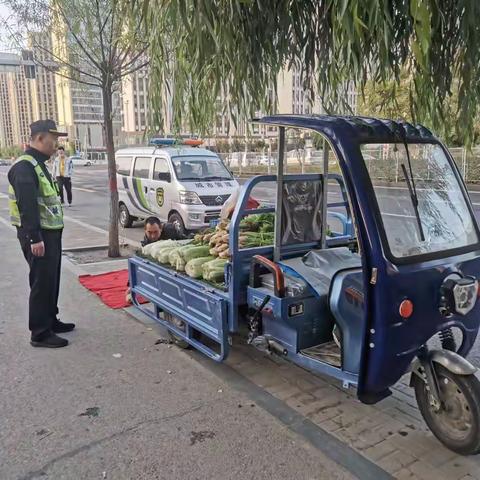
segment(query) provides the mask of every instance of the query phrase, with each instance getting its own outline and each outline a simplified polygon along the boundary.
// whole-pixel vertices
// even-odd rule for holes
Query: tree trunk
[[[113,123],[112,118],[113,114],[112,103],[112,84],[108,81],[104,83],[102,90],[103,98],[105,132],[108,166],[108,174],[110,197],[109,237],[108,257],[120,257],[119,234],[119,199],[117,185],[116,174],[115,153],[113,135]]]

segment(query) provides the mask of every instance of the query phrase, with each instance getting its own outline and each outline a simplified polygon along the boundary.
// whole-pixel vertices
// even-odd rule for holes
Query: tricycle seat
[[[338,247],[319,250],[313,250],[302,257],[283,260],[280,263],[285,273],[295,277],[299,277],[309,284],[320,297],[329,295],[331,284],[336,274],[342,271],[361,268],[361,259],[359,255],[350,251],[347,247]]]

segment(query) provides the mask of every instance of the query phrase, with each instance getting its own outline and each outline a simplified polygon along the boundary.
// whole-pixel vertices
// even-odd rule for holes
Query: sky
[[[2,0],[0,0],[0,51],[7,52],[14,52],[15,50],[9,42],[8,39],[9,37],[8,30],[6,27],[6,22],[12,12],[2,3]]]

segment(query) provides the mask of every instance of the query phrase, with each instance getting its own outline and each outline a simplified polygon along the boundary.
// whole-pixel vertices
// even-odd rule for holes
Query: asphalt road
[[[91,167],[77,167],[73,179],[73,206],[65,208],[65,215],[85,224],[85,228],[94,227],[108,231],[109,205],[109,197],[106,166],[93,166]],[[405,189],[401,187],[390,188],[379,186],[377,190],[377,195],[385,206],[384,211],[390,214],[393,222],[391,228],[398,229],[395,233],[401,235],[405,225],[405,221],[412,221],[412,216],[401,214],[405,199]],[[255,188],[253,192],[254,197],[264,202],[272,202],[275,198],[275,188],[273,184],[264,184]],[[137,222],[133,228],[121,229],[121,236],[139,242],[143,237],[143,230],[141,222]],[[7,194],[8,186],[7,175],[8,167],[0,166],[0,197]],[[470,190],[470,195],[473,205],[476,218],[480,223],[480,191]],[[341,196],[338,187],[333,186],[329,191],[329,203],[341,201]],[[476,363],[480,365],[480,346],[478,341],[472,353]],[[4,208],[0,210],[0,217],[8,220],[7,210]],[[246,179],[241,179],[239,183],[244,183]],[[337,211],[342,211],[342,208],[336,208]]]

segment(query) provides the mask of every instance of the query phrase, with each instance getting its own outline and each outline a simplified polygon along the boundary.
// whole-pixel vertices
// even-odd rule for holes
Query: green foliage
[[[359,99],[357,111],[359,115],[382,117],[394,119],[404,119],[411,122],[415,117],[410,100],[414,92],[414,85],[407,73],[402,73],[399,84],[392,80],[383,83],[367,82],[363,94]],[[480,127],[478,116],[473,119],[473,131],[469,132],[463,129],[456,128],[460,120],[458,108],[458,81],[453,80],[452,85],[452,94],[445,97],[444,118],[436,127],[436,134],[441,137],[448,146],[462,146],[469,143],[477,143],[479,139]]]
[[[295,66],[301,70],[304,88],[312,95],[318,92],[327,110],[332,113],[345,110],[347,81],[353,81],[359,92],[364,92],[369,80],[387,85],[399,83],[402,71],[409,72],[408,110],[413,122],[423,123],[439,132],[451,111],[449,104],[454,88],[458,93],[454,105],[456,130],[470,143],[474,137],[474,123],[480,98],[480,29],[477,22],[480,17],[480,2],[469,0],[289,0],[264,1],[244,0],[185,0],[179,1],[143,0],[150,37],[151,78],[154,125],[163,125],[164,89],[169,88],[173,95],[173,118],[178,130],[186,121],[195,131],[204,132],[210,129],[215,118],[216,102],[223,94],[228,99],[227,108],[236,121],[255,116],[256,111],[270,112],[272,108],[270,90],[275,87],[277,75],[282,68]],[[174,84],[168,83],[166,79],[174,79]]]
[[[0,149],[0,158],[5,159],[10,159],[19,157],[23,152],[22,148],[20,146],[14,145],[15,146],[11,146]]]

